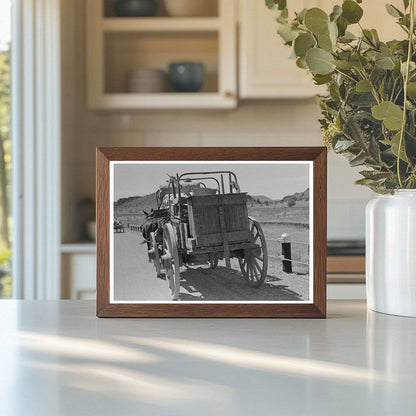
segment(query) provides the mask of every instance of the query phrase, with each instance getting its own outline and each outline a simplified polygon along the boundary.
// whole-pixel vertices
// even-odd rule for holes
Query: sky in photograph
[[[173,175],[195,171],[231,170],[236,174],[241,191],[254,195],[263,195],[273,199],[280,199],[287,195],[304,191],[309,187],[309,165],[305,163],[277,164],[217,164],[213,163],[189,164],[184,163],[178,164],[141,164],[114,164],[114,200],[116,201],[120,198],[135,196],[143,196],[154,192],[168,180],[168,175]]]
[[[0,50],[6,48],[7,44],[10,40],[11,36],[11,17],[10,13],[11,5],[11,0],[0,0]]]

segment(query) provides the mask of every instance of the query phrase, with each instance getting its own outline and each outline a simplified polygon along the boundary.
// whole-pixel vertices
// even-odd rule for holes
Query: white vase
[[[366,269],[367,303],[369,309],[379,312],[396,315],[416,317],[416,190],[397,190],[393,196],[380,196],[369,202],[366,208]]]

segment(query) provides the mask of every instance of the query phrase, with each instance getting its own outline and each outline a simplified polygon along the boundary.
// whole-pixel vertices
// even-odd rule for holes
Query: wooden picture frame
[[[327,150],[323,147],[244,147],[161,148],[97,148],[96,154],[97,246],[97,317],[188,317],[245,318],[253,317],[260,318],[326,318],[326,246],[327,206],[326,202],[327,166]],[[113,218],[110,218],[110,166],[123,161],[128,162],[156,163],[180,161],[185,163],[223,163],[227,160],[231,163],[249,163],[310,162],[312,175],[310,180],[313,185],[313,191],[310,196],[311,202],[309,209],[312,213],[312,255],[313,265],[311,272],[313,279],[312,295],[308,302],[291,303],[281,302],[222,302],[216,303],[194,302],[173,302],[163,303],[156,301],[149,303],[135,303],[131,302],[115,303],[110,301],[110,233],[113,233]]]

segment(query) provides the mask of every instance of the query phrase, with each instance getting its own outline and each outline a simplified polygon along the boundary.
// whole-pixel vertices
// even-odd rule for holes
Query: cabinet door
[[[296,66],[295,60],[289,59],[290,49],[283,42],[276,32],[277,26],[275,18],[279,13],[266,8],[264,0],[240,0],[240,24],[239,28],[240,34],[240,71],[239,85],[241,98],[304,98],[316,95],[319,90],[314,84],[310,75]],[[301,0],[292,0],[289,4],[291,12],[301,10],[306,7],[323,7],[321,1]]]
[[[263,0],[239,0],[240,26],[240,52],[239,85],[241,98],[303,98],[313,96],[323,91],[314,85],[310,75],[296,66],[295,61],[289,58],[290,50],[276,33],[277,25],[275,19],[278,13],[267,9]],[[384,3],[376,1],[368,1],[361,4],[364,10],[364,15],[361,23],[365,28],[377,28],[380,38],[385,41],[404,38],[404,34],[393,19],[386,11]],[[332,0],[293,0],[289,2],[289,12],[299,11],[304,8],[319,7],[327,12],[331,11],[334,4],[340,4],[340,1]],[[361,31],[357,24],[349,27],[349,30],[357,34]],[[402,0],[393,0],[389,2],[402,9]]]

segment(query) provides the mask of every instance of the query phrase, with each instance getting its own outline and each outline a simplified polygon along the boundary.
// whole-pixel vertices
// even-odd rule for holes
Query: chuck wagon
[[[151,228],[143,226],[144,236],[148,243],[148,257],[154,264],[157,276],[168,280],[173,301],[179,299],[180,285],[180,267],[206,264],[212,269],[216,268],[219,260],[225,260],[226,267],[231,268],[231,259],[237,259],[242,274],[248,284],[253,287],[261,286],[266,276],[268,263],[266,242],[261,226],[255,219],[248,216],[247,202],[248,198],[247,193],[240,191],[236,175],[230,171],[217,171],[213,172],[197,172],[178,174],[171,176],[168,184],[160,187],[156,195],[158,209],[150,213]]]

